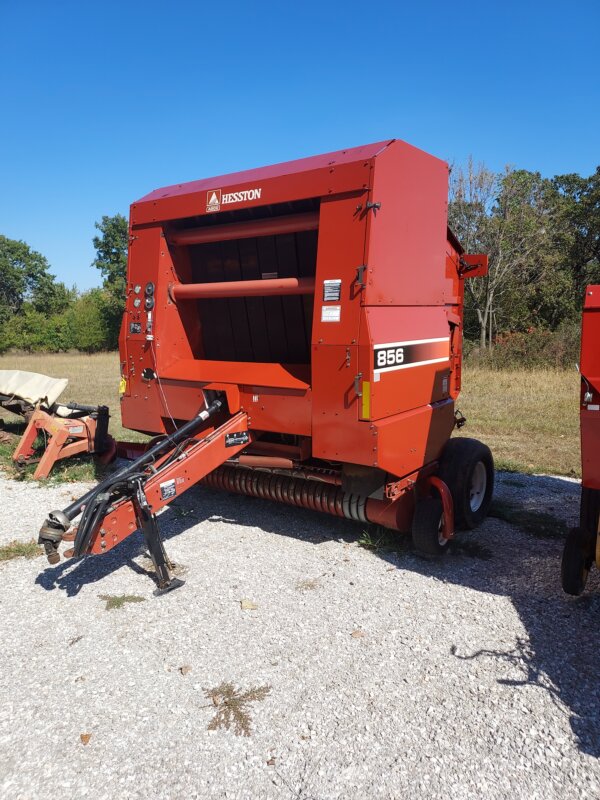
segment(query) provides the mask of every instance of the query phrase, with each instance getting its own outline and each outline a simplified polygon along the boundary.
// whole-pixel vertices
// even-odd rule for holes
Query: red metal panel
[[[304,199],[324,197],[346,193],[355,193],[359,196],[368,190],[370,177],[370,162],[362,160],[324,167],[305,173],[294,173],[285,178],[270,178],[261,180],[261,185],[257,187],[256,182],[236,184],[230,187],[237,197],[252,192],[255,193],[231,206],[220,206],[212,212],[207,210],[208,191],[202,190],[187,190],[183,193],[173,196],[166,196],[159,200],[152,200],[135,203],[131,206],[131,223],[135,226],[208,214],[219,214],[222,210],[235,211],[269,205],[276,205]],[[260,188],[260,196],[254,191]]]
[[[299,174],[303,175],[318,170],[325,170],[329,171],[338,166],[368,160],[374,156],[394,140],[387,140],[367,145],[332,152],[248,170],[165,187],[154,191],[140,199],[138,203],[159,201],[166,197],[171,197],[218,188],[231,189],[239,184],[254,183],[258,181],[277,178],[285,178],[289,180],[291,176]]]
[[[586,288],[582,325],[581,362],[580,368],[582,376],[581,395],[581,433],[582,479],[583,485],[589,488],[600,489],[600,285],[591,285]]]
[[[309,388],[302,390],[284,389],[277,387],[253,386],[242,386],[241,398],[243,406],[248,413],[250,427],[256,430],[272,432],[285,432],[293,435],[310,436],[312,432],[312,394]]]
[[[377,466],[400,478],[439,458],[443,447],[452,433],[454,425],[454,403],[449,400],[438,404],[426,406],[372,423],[376,432],[377,448],[376,456]]]
[[[375,158],[374,173],[369,201],[382,205],[368,212],[368,234],[367,263],[369,270],[364,301],[366,305],[437,305],[452,301],[454,294],[452,285],[445,275],[445,258],[447,238],[448,165],[401,141],[395,141]]]
[[[170,366],[163,369],[161,374],[164,379],[203,383],[232,383],[242,385],[268,386],[295,389],[309,389],[310,371],[309,365],[287,365],[276,363],[237,362],[225,361],[191,360],[178,360]]]
[[[356,199],[351,197],[325,199],[321,204],[316,273],[315,298],[312,342],[316,344],[338,344],[355,345],[358,338],[361,297],[361,292],[357,282],[357,269],[363,264],[366,228],[366,219],[356,212]],[[341,280],[340,300],[324,301],[324,280]],[[340,310],[339,320],[324,321],[323,314],[337,306]],[[316,364],[317,375],[320,367]]]
[[[313,456],[334,461],[343,461],[370,466],[376,461],[376,441],[368,423],[358,422],[360,399],[356,390],[356,377],[358,372],[357,353],[357,346],[315,344],[312,349],[313,359]]]
[[[445,306],[418,306],[399,309],[374,306],[364,308],[360,337],[360,358],[359,367],[364,379],[370,381],[370,419],[379,419],[447,398],[450,393],[450,339],[451,331]],[[377,355],[381,351],[392,356],[390,365],[377,370]],[[401,360],[395,360],[399,349]]]

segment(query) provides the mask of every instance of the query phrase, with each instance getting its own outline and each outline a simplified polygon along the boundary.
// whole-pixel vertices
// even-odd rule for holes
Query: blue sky
[[[448,161],[463,162],[469,154],[496,170],[507,164],[551,174],[569,172],[591,173],[600,162],[600,62],[598,58],[599,0],[495,2],[353,2],[188,2],[181,0],[32,1],[0,0],[0,109],[0,234],[24,240],[45,255],[57,277],[84,290],[101,282],[99,272],[92,267],[94,224],[103,214],[128,213],[129,204],[156,187],[398,136]]]

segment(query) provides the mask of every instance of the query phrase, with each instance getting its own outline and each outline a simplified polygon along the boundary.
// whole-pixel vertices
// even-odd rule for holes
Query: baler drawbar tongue
[[[60,559],[58,548],[75,518],[82,515],[75,533],[73,550],[69,554],[77,558],[94,551],[99,540],[98,552],[105,552],[138,528],[142,532],[155,569],[158,588],[155,594],[161,594],[182,585],[182,581],[171,576],[172,566],[165,552],[156,520],[157,511],[247,444],[250,436],[247,432],[247,415],[240,411],[203,438],[195,438],[202,426],[225,406],[223,400],[215,399],[192,419],[171,434],[167,435],[136,459],[102,481],[98,485],[62,511],[51,511],[39,533],[38,542],[44,547],[49,563],[56,564]],[[228,436],[241,432],[245,433],[237,447],[228,446]],[[188,476],[193,471],[193,480]]]

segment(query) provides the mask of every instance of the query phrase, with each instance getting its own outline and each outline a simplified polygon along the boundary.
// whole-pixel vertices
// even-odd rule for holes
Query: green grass
[[[107,611],[118,609],[121,609],[126,603],[137,603],[144,602],[145,598],[135,595],[99,595],[99,598],[106,602],[105,609]]]
[[[478,367],[464,367],[462,379],[463,389],[456,406],[467,416],[468,423],[458,434],[479,438],[491,447],[497,468],[514,472],[539,472],[580,477],[579,430],[579,374],[574,370],[548,369],[501,371]],[[72,400],[88,404],[106,404],[111,409],[110,432],[116,438],[142,441],[147,437],[125,429],[121,426],[118,389],[120,372],[118,353],[106,353],[91,355],[70,353],[66,354],[7,354],[0,356],[0,369],[22,369],[70,379],[69,384],[61,398],[66,402]],[[86,457],[77,462],[72,460],[55,468],[53,473],[60,480],[93,479],[97,476]],[[0,441],[0,464],[7,465],[13,448]],[[12,431],[18,418],[4,414],[11,419]]]
[[[32,559],[42,555],[42,551],[36,541],[32,539],[25,542],[15,540],[6,545],[0,547],[0,562],[12,560],[18,558]]]

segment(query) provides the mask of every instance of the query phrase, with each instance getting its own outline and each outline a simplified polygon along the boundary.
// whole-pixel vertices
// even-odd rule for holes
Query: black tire
[[[443,516],[442,500],[437,497],[424,497],[417,500],[412,523],[412,536],[414,547],[418,554],[428,557],[442,556],[447,550],[448,540],[444,540],[441,535],[441,527]]]
[[[449,440],[442,453],[438,474],[448,487],[452,496],[454,505],[454,520],[455,530],[473,529],[483,521],[487,515],[491,504],[494,486],[494,463],[490,449],[477,439],[458,437]],[[477,492],[472,490],[484,486]]]
[[[577,596],[583,592],[586,584],[590,568],[594,560],[593,549],[595,542],[595,535],[591,535],[589,531],[582,528],[574,528],[569,531],[564,546],[561,564],[561,582],[564,592],[570,595]]]

